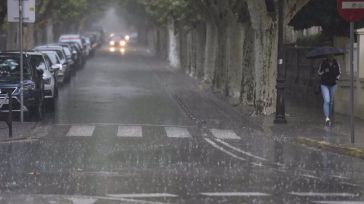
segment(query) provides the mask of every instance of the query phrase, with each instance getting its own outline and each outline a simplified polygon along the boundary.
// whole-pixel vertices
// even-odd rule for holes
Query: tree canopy
[[[50,0],[36,0],[36,23],[41,24],[45,21],[51,18],[54,22],[79,22],[83,21],[90,22],[103,15],[104,11],[110,5],[108,4],[114,1],[94,0],[64,0],[60,1]],[[3,0],[0,4],[0,25],[4,24],[6,19],[7,11],[7,1]]]
[[[337,12],[337,0],[312,0],[304,6],[301,11],[297,13],[297,15],[290,21],[289,25],[294,27],[295,30],[300,30],[309,28],[315,26],[321,26],[325,35],[332,36],[336,35],[347,36],[349,32],[349,23],[344,20]],[[364,22],[360,22],[356,26],[361,26]]]

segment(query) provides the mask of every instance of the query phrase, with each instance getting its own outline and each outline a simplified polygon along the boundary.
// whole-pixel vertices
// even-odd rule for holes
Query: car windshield
[[[65,59],[64,58],[63,52],[60,50],[56,50],[57,53],[61,60]]]
[[[0,56],[0,77],[4,77],[13,75],[20,76],[20,61],[18,57],[12,57]],[[24,65],[23,70],[24,75],[28,75],[30,73],[29,68],[24,62]]]
[[[63,46],[64,53],[65,51],[66,56],[71,57],[71,53],[69,49],[70,48],[64,47]]]
[[[49,58],[51,60],[52,64],[60,64],[59,59],[58,60],[57,55],[55,51],[43,51],[42,53],[46,54]]]

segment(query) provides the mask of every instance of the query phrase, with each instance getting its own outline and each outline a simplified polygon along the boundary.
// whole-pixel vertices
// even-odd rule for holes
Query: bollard
[[[13,134],[12,136],[13,133],[12,128],[12,119],[13,121],[12,114],[12,99],[13,101],[12,96],[10,92],[8,93],[9,103],[9,110],[8,117],[7,122],[6,120],[9,130],[9,138],[12,138]]]

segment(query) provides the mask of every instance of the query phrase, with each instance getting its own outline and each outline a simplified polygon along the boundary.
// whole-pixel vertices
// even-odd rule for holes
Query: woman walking
[[[329,107],[333,105],[333,101],[336,90],[337,87],[336,82],[339,78],[341,73],[340,68],[340,66],[332,54],[324,59],[320,65],[318,72],[318,73],[321,77],[321,83],[320,85],[321,91],[323,98],[323,110],[325,117],[325,123],[327,126],[331,126],[331,120],[332,114]]]

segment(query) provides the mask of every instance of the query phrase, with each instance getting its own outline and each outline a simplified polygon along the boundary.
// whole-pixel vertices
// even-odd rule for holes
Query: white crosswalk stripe
[[[71,126],[71,127],[68,132],[66,136],[84,136],[88,137],[92,136],[95,129],[95,126],[88,126],[84,125],[86,126]]]
[[[143,137],[142,131],[142,127],[140,126],[119,126],[118,129],[117,136],[120,137]]]
[[[364,201],[314,201],[314,203],[321,204],[364,204]]]
[[[203,192],[205,193],[200,193],[201,195],[213,197],[255,197],[270,196],[270,194],[258,192]]]
[[[165,127],[165,132],[166,130],[167,137],[172,138],[190,138],[192,137],[187,129],[188,128],[171,127]]]
[[[289,194],[296,196],[307,197],[358,197],[359,195],[360,194],[348,193],[332,193],[314,192],[290,192]]]
[[[234,131],[230,130],[214,129],[210,129],[210,131],[215,138],[222,139],[226,139],[237,140],[241,139]]]

